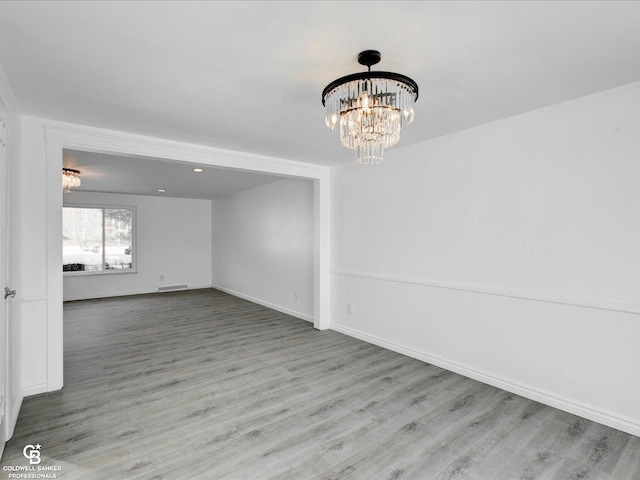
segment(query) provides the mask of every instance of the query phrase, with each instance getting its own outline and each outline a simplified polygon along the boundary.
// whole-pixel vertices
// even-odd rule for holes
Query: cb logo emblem
[[[26,445],[23,450],[23,454],[25,458],[29,459],[30,464],[40,464],[41,460],[40,456],[41,454],[40,450],[41,446],[39,443],[35,445]]]

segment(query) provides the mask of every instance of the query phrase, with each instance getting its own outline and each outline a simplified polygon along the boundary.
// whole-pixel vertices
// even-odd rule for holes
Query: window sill
[[[97,271],[63,271],[63,277],[78,277],[83,276],[106,275],[111,275],[134,274],[138,273],[136,269],[119,270],[113,269],[115,270]]]

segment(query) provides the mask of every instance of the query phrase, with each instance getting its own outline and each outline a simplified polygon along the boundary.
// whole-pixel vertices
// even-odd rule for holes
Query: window
[[[92,273],[113,273],[126,271],[130,272],[134,271],[134,207],[73,207],[63,207],[63,272]]]

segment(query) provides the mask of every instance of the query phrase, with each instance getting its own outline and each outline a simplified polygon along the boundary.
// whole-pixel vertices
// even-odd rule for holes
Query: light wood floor
[[[65,304],[65,388],[61,391],[25,399],[13,439],[8,443],[1,466],[28,465],[21,451],[26,444],[42,444],[42,465],[61,465],[57,478],[116,479],[364,479],[559,479],[640,479],[640,439],[332,331],[317,331],[308,323],[208,288],[204,290],[75,302]],[[9,475],[0,469],[0,480]]]

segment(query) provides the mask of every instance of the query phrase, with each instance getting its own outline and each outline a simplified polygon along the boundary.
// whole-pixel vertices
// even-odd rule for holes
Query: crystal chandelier
[[[81,186],[80,171],[74,169],[66,168],[62,168],[62,187],[64,193],[70,193],[72,187],[76,187]]]
[[[325,124],[332,130],[339,128],[341,144],[356,151],[356,163],[365,164],[377,164],[382,162],[384,149],[393,146],[399,141],[401,129],[414,121],[414,103],[418,97],[418,86],[415,81],[405,75],[389,72],[371,72],[371,66],[377,64],[381,58],[380,51],[368,50],[358,54],[358,63],[368,66],[368,71],[344,76],[330,83],[322,92],[322,103],[326,107]]]

